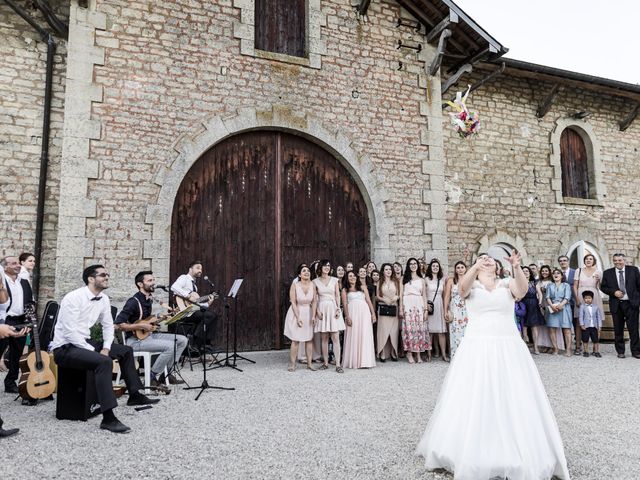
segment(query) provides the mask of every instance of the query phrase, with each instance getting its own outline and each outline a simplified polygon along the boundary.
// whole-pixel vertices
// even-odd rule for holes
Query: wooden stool
[[[58,367],[58,379],[56,413],[56,418],[60,420],[80,420],[84,421],[100,413],[100,406],[97,400],[94,375],[93,371]]]

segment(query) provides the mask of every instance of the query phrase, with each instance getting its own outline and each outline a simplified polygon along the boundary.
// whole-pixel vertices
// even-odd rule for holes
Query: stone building
[[[116,306],[131,292],[135,272],[151,268],[163,284],[178,276],[192,258],[201,258],[217,289],[225,289],[237,275],[247,280],[239,303],[241,344],[246,348],[281,347],[281,327],[289,282],[297,263],[328,255],[335,262],[439,257],[444,263],[458,258],[465,247],[472,251],[518,247],[529,261],[549,261],[560,253],[595,250],[606,263],[610,252],[622,250],[634,259],[637,253],[635,191],[628,181],[634,176],[640,129],[630,113],[640,94],[635,86],[508,61],[501,75],[493,75],[507,49],[449,0],[218,0],[209,2],[104,0],[35,2],[2,0],[0,6],[0,158],[3,198],[0,247],[5,254],[36,248],[41,254],[40,299],[57,298],[79,284],[82,267],[104,262],[112,274],[110,294]],[[48,170],[40,216],[37,207],[42,151],[46,42],[17,12],[21,12],[55,35]],[[471,94],[470,105],[482,114],[482,132],[464,141],[451,132],[442,100],[470,83],[487,81]],[[582,200],[564,195],[560,142],[567,127],[584,142]],[[622,132],[618,123],[625,117],[632,123]]]

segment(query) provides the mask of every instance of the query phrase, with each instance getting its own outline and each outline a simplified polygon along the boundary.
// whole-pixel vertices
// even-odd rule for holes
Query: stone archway
[[[351,145],[351,140],[339,131],[330,129],[312,115],[300,116],[288,108],[274,106],[266,110],[251,108],[239,109],[236,114],[228,117],[215,116],[200,123],[193,134],[179,138],[174,147],[176,155],[160,168],[153,181],[161,187],[157,203],[147,206],[146,223],[152,225],[152,239],[145,240],[143,257],[151,260],[151,267],[159,279],[169,279],[169,269],[171,220],[172,211],[177,192],[184,177],[196,161],[213,146],[228,137],[243,132],[260,129],[265,130],[269,129],[295,133],[321,146],[336,157],[351,175],[362,193],[369,214],[371,254],[374,260],[392,258],[394,254],[390,247],[389,239],[392,232],[392,221],[387,217],[385,204],[389,197],[374,171],[373,162],[365,155],[360,155]]]

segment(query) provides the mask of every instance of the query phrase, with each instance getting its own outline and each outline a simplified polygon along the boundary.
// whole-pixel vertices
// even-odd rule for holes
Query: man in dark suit
[[[18,277],[21,267],[17,257],[12,256],[8,256],[0,261],[0,265],[4,270],[5,284],[9,298],[9,305],[6,312],[6,318],[5,323],[10,326],[25,323],[25,307],[33,302],[33,298],[31,288],[29,282]],[[8,337],[6,340],[9,348],[8,355],[8,372],[4,380],[5,392],[18,394],[18,388],[17,383],[19,371],[19,361],[24,349],[26,337]]]
[[[580,325],[576,318],[574,318],[575,304],[575,300],[573,292],[573,287],[576,270],[570,267],[570,262],[569,257],[565,255],[562,255],[557,258],[560,268],[564,274],[565,282],[569,284],[571,293],[570,306],[571,315],[574,322],[574,330],[576,347],[573,355],[582,355],[582,343]]]
[[[609,304],[614,323],[615,347],[619,358],[625,358],[624,327],[626,323],[630,339],[630,349],[633,357],[640,359],[639,317],[640,301],[640,272],[636,266],[626,266],[626,259],[624,254],[616,253],[613,257],[614,268],[607,269],[603,274],[601,286],[601,291],[609,296]]]

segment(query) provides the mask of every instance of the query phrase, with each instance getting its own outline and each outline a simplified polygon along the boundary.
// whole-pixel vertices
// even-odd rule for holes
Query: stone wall
[[[17,255],[25,251],[33,252],[34,248],[36,213],[41,147],[47,46],[38,33],[3,2],[0,5],[0,173],[0,187],[2,202],[0,214],[0,256]],[[41,293],[41,298],[50,298],[53,292],[55,268],[57,215],[63,120],[63,103],[65,88],[66,41],[56,38],[57,46],[55,61],[51,120],[50,161],[47,188],[43,242]],[[25,1],[18,1],[42,26],[46,28],[46,21]],[[66,20],[68,8],[61,7],[57,13]]]
[[[640,238],[638,227],[640,198],[635,180],[640,176],[640,122],[636,121],[624,132],[619,131],[617,122],[630,111],[632,105],[618,98],[575,87],[562,87],[550,111],[540,120],[535,116],[538,105],[551,88],[549,83],[503,75],[471,94],[468,104],[481,114],[482,131],[476,138],[459,139],[445,123],[447,214],[450,258],[452,262],[460,257],[465,245],[474,252],[492,242],[520,243],[527,253],[527,261],[557,264],[556,258],[577,241],[583,240],[594,244],[609,265],[612,252],[623,251],[632,262],[636,259]],[[562,126],[571,113],[588,110],[592,114],[578,123],[591,133],[600,147],[601,190],[605,195],[599,205],[585,205],[557,202],[558,173],[552,163],[551,138],[556,125]]]
[[[291,112],[286,121],[289,128],[329,132],[333,151],[353,151],[353,158],[339,157],[352,172],[367,171],[368,179],[359,183],[372,192],[385,191],[385,196],[368,195],[381,208],[369,213],[377,224],[384,223],[388,238],[371,238],[376,261],[435,253],[446,257],[446,237],[444,225],[444,154],[440,124],[441,110],[436,79],[429,81],[423,77],[424,65],[434,54],[428,47],[418,58],[414,51],[397,50],[397,41],[423,41],[408,27],[395,27],[401,10],[395,2],[373,2],[366,19],[359,18],[348,0],[321,1],[321,41],[324,45],[320,69],[241,54],[237,30],[251,21],[240,14],[250,0],[206,2],[170,1],[163,2],[98,0],[85,9],[72,2],[68,77],[78,81],[68,87],[65,131],[75,140],[64,147],[63,164],[66,173],[61,195],[57,291],[61,294],[75,283],[81,266],[96,261],[105,262],[114,275],[112,295],[118,298],[130,292],[132,274],[151,265],[165,282],[168,267],[151,263],[154,255],[167,251],[170,231],[156,218],[169,215],[160,196],[164,178],[183,174],[194,159],[194,148],[205,148],[202,142],[215,137],[215,132],[241,130],[248,115],[265,125],[265,119],[277,127],[283,120],[280,112]],[[433,100],[427,103],[425,86],[432,82]]]

